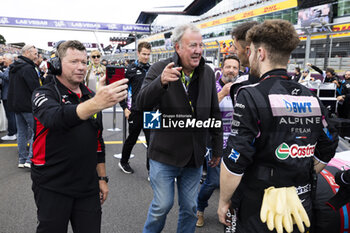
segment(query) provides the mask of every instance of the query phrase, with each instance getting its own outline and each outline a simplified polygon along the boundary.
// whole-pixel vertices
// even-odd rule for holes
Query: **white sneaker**
[[[24,168],[24,164],[19,163],[18,166],[18,168]]]
[[[8,140],[16,140],[17,139],[16,135],[8,136],[10,135],[6,135],[0,138],[5,141]]]
[[[31,164],[29,163],[25,163],[24,166],[26,168],[31,168]]]

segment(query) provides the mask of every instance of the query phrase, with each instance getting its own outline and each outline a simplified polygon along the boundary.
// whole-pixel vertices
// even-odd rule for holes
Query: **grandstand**
[[[296,66],[304,67],[307,61],[321,67],[325,67],[329,66],[334,67],[337,72],[341,73],[350,68],[350,53],[349,49],[350,41],[350,0],[342,0],[336,1],[332,0],[312,1],[307,1],[307,5],[303,0],[245,0],[235,1],[223,0],[216,5],[210,10],[195,18],[188,16],[187,22],[183,15],[177,20],[176,16],[172,16],[170,20],[161,21],[160,18],[165,16],[160,15],[152,22],[152,28],[161,28],[162,25],[167,25],[167,29],[160,32],[154,33],[142,39],[148,41],[152,44],[153,48],[151,62],[171,56],[173,49],[170,41],[171,29],[179,23],[188,22],[194,22],[200,29],[205,43],[204,52],[204,56],[218,66],[224,53],[230,53],[232,41],[231,34],[232,28],[236,25],[243,22],[253,20],[262,22],[267,19],[284,19],[293,23],[300,34],[301,43],[293,53],[290,60],[291,70]]]

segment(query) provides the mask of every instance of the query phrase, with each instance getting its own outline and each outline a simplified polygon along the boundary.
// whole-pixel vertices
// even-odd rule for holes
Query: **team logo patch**
[[[272,110],[273,116],[285,116],[304,117],[317,116],[321,116],[321,113],[319,103],[316,97],[310,96],[298,96],[288,95],[272,94],[268,96]]]
[[[143,128],[146,129],[160,129],[161,127],[161,114],[158,109],[155,113],[155,111],[149,112],[144,112],[143,115]]]
[[[236,163],[236,162],[240,156],[240,153],[233,149],[232,148],[231,153],[228,157],[229,159]]]
[[[312,145],[309,144],[305,146],[300,146],[296,144],[294,144],[290,146],[285,143],[283,143],[277,147],[275,151],[275,154],[278,159],[284,160],[288,158],[289,156],[292,158],[299,158],[312,157],[314,154],[314,152],[316,144]]]
[[[283,160],[287,158],[288,158],[289,154],[289,146],[285,143],[283,143],[279,146],[278,146],[275,152],[276,155],[279,159]]]

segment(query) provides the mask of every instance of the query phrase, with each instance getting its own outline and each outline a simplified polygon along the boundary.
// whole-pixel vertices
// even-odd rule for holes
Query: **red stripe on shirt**
[[[46,138],[49,131],[48,129],[44,130],[46,128],[37,120],[39,119],[35,118],[36,125],[35,140],[33,143],[33,158],[30,160],[32,161],[34,165],[44,165],[46,161],[45,159],[46,149]]]
[[[97,152],[102,152],[102,147],[100,139],[101,137],[101,130],[98,130],[97,140],[98,138],[97,143]]]

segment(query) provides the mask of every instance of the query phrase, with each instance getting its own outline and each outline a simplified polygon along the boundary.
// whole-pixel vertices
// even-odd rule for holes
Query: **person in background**
[[[220,78],[216,83],[216,87],[218,94],[218,100],[222,118],[223,126],[223,148],[227,147],[226,146],[227,139],[231,131],[231,129],[233,106],[232,100],[230,96],[230,89],[231,87],[237,79],[239,73],[240,61],[236,56],[228,55],[223,59],[222,66],[222,74]],[[220,165],[215,167],[211,167],[207,165],[207,176],[200,189],[197,200],[197,215],[198,219],[196,225],[198,227],[202,227],[204,224],[204,209],[208,206],[208,202],[214,190],[219,187],[220,177]],[[207,148],[206,160],[207,164],[211,159],[212,156],[211,151],[211,147]]]
[[[311,77],[311,74],[309,70],[308,69],[304,69],[298,82],[301,83],[305,83],[309,81],[314,81],[314,79],[315,78]]]
[[[191,233],[195,231],[197,218],[196,213],[197,206],[196,202],[204,157],[206,153],[207,136],[211,135],[212,159],[208,162],[209,166],[217,166],[221,158],[223,141],[221,122],[221,116],[218,103],[214,72],[206,63],[202,56],[203,44],[200,30],[192,24],[185,24],[175,28],[172,35],[172,40],[175,50],[173,57],[157,62],[151,66],[147,73],[137,100],[138,105],[141,111],[156,111],[150,115],[156,120],[160,113],[164,116],[173,116],[172,120],[181,122],[190,120],[200,122],[210,119],[216,124],[206,128],[194,126],[190,129],[178,127],[151,129],[149,146],[147,151],[150,165],[150,182],[154,195],[148,211],[147,219],[142,233],[161,232],[165,224],[167,215],[173,205],[174,199],[174,187],[176,183],[178,191],[179,214],[177,232],[186,233]],[[179,115],[179,119],[174,117]]]
[[[125,59],[124,63],[122,64],[126,67],[128,67],[130,63],[130,60],[129,59]]]
[[[324,71],[323,71],[318,67],[310,63],[307,63],[307,66],[311,67],[313,69],[323,76],[324,79],[323,80],[324,83],[334,83],[338,86],[336,87],[340,87],[339,81],[339,77],[336,74],[334,69],[329,67]]]
[[[0,70],[2,73],[5,69],[6,68],[4,64],[4,60],[3,56],[0,56]]]
[[[128,89],[131,94],[131,99],[127,99],[129,100],[120,102],[120,104],[124,111],[124,114],[129,124],[129,134],[123,145],[121,161],[117,164],[123,172],[129,174],[135,172],[130,166],[129,161],[131,152],[143,127],[143,114],[138,108],[136,104],[136,100],[147,72],[150,66],[148,62],[150,57],[151,49],[151,44],[147,42],[140,42],[138,45],[138,53],[137,51],[138,60],[128,66],[125,73],[125,77],[129,80],[128,85]],[[146,137],[146,141],[149,141],[148,132],[144,132]],[[148,162],[147,165],[148,168]]]
[[[40,65],[39,66],[40,71],[41,71],[43,77],[45,78],[47,74],[48,70],[47,62],[47,58],[45,57],[43,57],[43,59]]]
[[[248,30],[254,26],[259,24],[259,22],[255,21],[249,21],[247,22],[241,23],[234,27],[232,33],[234,52],[236,54],[240,61],[241,66],[245,67],[245,72],[236,80],[234,84],[231,88],[230,93],[232,100],[233,100],[236,93],[239,88],[245,85],[248,85],[253,84],[257,82],[258,78],[253,76],[249,71],[250,70],[249,57],[250,45],[246,40],[246,35]]]
[[[106,59],[102,59],[101,63],[102,65],[107,66],[108,65],[108,61]]]
[[[13,56],[9,53],[7,53],[3,55],[4,62],[4,66],[8,67],[4,70],[4,72],[0,74],[0,79],[2,79],[1,99],[3,102],[4,107],[6,115],[8,122],[8,126],[7,131],[8,131],[7,135],[6,135],[0,138],[5,141],[8,140],[16,140],[17,138],[16,133],[17,135],[17,131],[15,113],[9,110],[8,105],[8,99],[9,79],[9,74],[10,66],[13,62]]]
[[[345,118],[350,119],[350,70],[348,70],[345,72],[344,79],[341,83],[341,95],[338,96],[337,99],[339,102],[338,111],[340,119],[341,118]]]
[[[106,75],[106,67],[100,63],[101,57],[101,53],[97,50],[92,50],[90,56],[90,63],[88,66],[87,74],[86,75],[85,79],[85,83],[89,89],[94,91],[95,92],[98,90],[99,80]]]
[[[15,112],[17,131],[17,137],[19,158],[18,167],[21,168],[31,168],[32,147],[34,132],[34,120],[31,105],[31,96],[34,90],[42,85],[42,82],[36,68],[35,62],[38,60],[38,51],[34,45],[25,45],[22,49],[22,54],[14,63],[10,65],[9,78],[10,80],[8,94],[8,107],[9,111]],[[29,142],[29,150],[27,147]]]
[[[300,68],[299,67],[295,67],[295,74],[291,77],[291,81],[292,80],[295,82],[299,82],[301,75]]]
[[[63,233],[67,231],[69,220],[74,232],[101,233],[101,206],[106,200],[109,192],[105,164],[105,146],[102,136],[103,131],[102,116],[102,110],[112,106],[126,98],[127,79],[123,79],[109,85],[105,86],[105,76],[100,81],[100,87],[96,94],[87,88],[83,83],[87,68],[87,54],[84,45],[78,41],[65,41],[59,47],[57,53],[59,59],[61,70],[57,69],[56,75],[51,82],[35,90],[32,96],[32,106],[36,124],[31,174],[34,197],[37,208],[37,232]]]
[[[35,63],[36,65],[36,70],[42,81],[43,83],[44,79],[44,73],[41,71],[40,66],[43,61],[43,57],[41,53],[38,53],[38,58]]]

